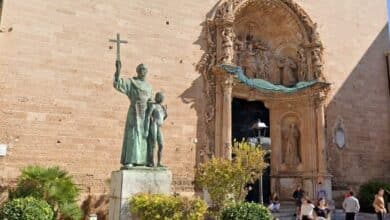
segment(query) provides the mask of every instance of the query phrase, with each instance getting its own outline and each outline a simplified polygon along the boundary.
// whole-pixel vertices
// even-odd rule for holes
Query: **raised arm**
[[[125,80],[121,78],[120,77],[121,65],[121,61],[118,61],[117,59],[116,64],[116,72],[115,72],[113,85],[115,89],[122,93],[127,94],[127,93],[130,89],[131,88],[131,84],[130,80]]]

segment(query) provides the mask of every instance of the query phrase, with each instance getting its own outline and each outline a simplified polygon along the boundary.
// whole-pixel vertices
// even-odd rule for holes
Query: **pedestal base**
[[[129,205],[128,200],[134,195],[139,193],[160,194],[171,194],[171,189],[172,175],[170,171],[166,169],[156,168],[152,168],[137,167],[127,170],[113,171],[111,175],[110,197],[109,210],[109,220],[127,220],[132,219],[131,217]]]

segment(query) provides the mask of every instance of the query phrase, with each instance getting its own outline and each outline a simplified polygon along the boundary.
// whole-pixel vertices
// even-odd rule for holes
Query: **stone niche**
[[[199,63],[198,67],[204,78],[207,115],[205,119],[208,136],[207,146],[201,149],[200,156],[211,155],[231,158],[232,126],[231,121],[232,113],[231,106],[232,98],[239,98],[251,101],[257,100],[264,102],[270,112],[271,160],[271,190],[280,194],[281,199],[286,200],[291,198],[292,193],[297,185],[301,185],[310,197],[314,197],[319,179],[331,198],[330,176],[327,171],[327,167],[325,155],[325,136],[324,103],[329,87],[323,73],[323,46],[317,31],[317,26],[304,11],[293,0],[227,0],[219,3],[206,21],[207,50]],[[243,75],[233,74],[220,66],[225,65],[240,67]]]

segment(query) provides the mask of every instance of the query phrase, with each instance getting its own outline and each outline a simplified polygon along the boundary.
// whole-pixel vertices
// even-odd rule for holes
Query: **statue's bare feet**
[[[166,167],[160,163],[159,164],[158,162],[157,167]]]
[[[152,163],[145,165],[148,167],[154,167],[154,164]]]

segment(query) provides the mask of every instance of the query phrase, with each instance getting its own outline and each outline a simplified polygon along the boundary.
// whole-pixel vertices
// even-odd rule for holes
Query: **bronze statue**
[[[163,93],[159,92],[155,94],[155,102],[148,104],[147,116],[145,122],[145,131],[147,138],[147,166],[152,167],[154,166],[154,149],[157,142],[158,147],[157,158],[158,156],[157,163],[157,167],[162,167],[161,160],[163,145],[163,135],[161,129],[164,121],[167,117],[167,107],[162,105],[164,98]]]
[[[121,157],[121,164],[123,165],[122,169],[127,169],[134,166],[141,166],[146,165],[147,149],[147,144],[145,131],[144,127],[148,102],[150,102],[152,94],[152,86],[146,81],[147,69],[144,64],[139,64],[136,69],[137,75],[136,77],[126,79],[120,78],[121,63],[118,59],[116,62],[116,70],[114,82],[113,84],[115,89],[124,94],[127,95],[131,103],[128,111],[124,135]]]

